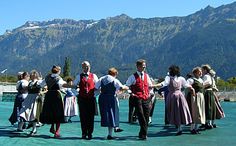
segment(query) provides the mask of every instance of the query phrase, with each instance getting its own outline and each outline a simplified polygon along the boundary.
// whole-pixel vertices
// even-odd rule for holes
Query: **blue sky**
[[[186,16],[195,12],[209,5],[213,7],[216,7],[234,2],[236,0],[36,0],[0,0],[0,36],[4,33],[6,29],[13,29],[18,27],[22,25],[27,21],[44,21],[51,20],[57,18],[67,18],[77,20],[85,20],[92,19],[97,20],[122,14],[126,14],[133,18],[147,18],[158,17],[181,16]]]

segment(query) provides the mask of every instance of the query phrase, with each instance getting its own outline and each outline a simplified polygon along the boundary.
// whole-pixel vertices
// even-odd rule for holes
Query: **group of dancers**
[[[165,107],[166,113],[165,123],[166,125],[170,124],[175,125],[178,129],[176,135],[182,135],[182,125],[190,125],[190,130],[191,134],[200,134],[201,130],[216,128],[215,120],[223,118],[225,116],[222,108],[220,105],[219,100],[216,94],[218,90],[216,86],[215,79],[215,71],[210,67],[211,66],[207,64],[200,67],[193,68],[191,75],[187,80],[184,77],[180,76],[180,71],[179,67],[174,65],[169,68],[169,72],[165,79],[162,83],[161,83],[156,86],[168,86],[167,91],[168,93],[165,98],[166,108]],[[185,94],[180,90],[184,87],[185,89]]]
[[[151,122],[151,118],[155,103],[155,95],[153,90],[157,90],[160,94],[164,90],[165,106],[165,125],[169,124],[174,125],[178,128],[177,135],[182,135],[182,125],[186,125],[191,124],[191,134],[199,134],[199,129],[198,124],[202,124],[206,129],[210,129],[216,126],[214,122],[216,118],[221,118],[225,116],[216,96],[215,91],[216,87],[214,78],[211,72],[212,70],[209,65],[205,65],[193,69],[193,76],[187,80],[181,76],[179,67],[174,65],[170,66],[168,74],[161,83],[154,83],[153,81],[145,71],[146,67],[146,60],[140,59],[136,61],[137,71],[128,77],[125,86],[116,78],[118,74],[118,70],[113,67],[108,70],[107,75],[100,78],[95,74],[90,71],[91,67],[89,61],[83,61],[81,65],[82,72],[75,77],[75,79],[69,78],[65,81],[60,77],[61,69],[59,66],[53,66],[50,73],[43,80],[37,71],[33,70],[30,74],[26,72],[19,73],[18,78],[19,79],[16,86],[18,93],[15,99],[13,111],[9,119],[11,124],[18,123],[17,132],[24,132],[23,128],[26,122],[30,122],[32,126],[32,131],[28,134],[31,136],[37,135],[37,124],[51,124],[49,132],[53,134],[55,138],[60,138],[60,123],[71,122],[70,118],[79,114],[82,134],[81,138],[89,140],[93,139],[94,123],[94,117],[97,113],[97,105],[95,96],[99,94],[98,102],[101,119],[101,126],[108,128],[107,140],[114,139],[113,132],[121,132],[124,130],[119,127],[119,102],[116,95],[126,91],[130,94],[129,101],[129,115],[128,122],[133,123],[137,117],[139,123],[140,129],[137,137],[142,140],[147,140],[148,126]],[[189,89],[185,96],[182,91],[182,87]],[[203,72],[203,79],[201,77]]]

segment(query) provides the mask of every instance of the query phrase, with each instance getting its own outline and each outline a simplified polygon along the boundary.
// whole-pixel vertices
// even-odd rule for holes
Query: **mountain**
[[[182,63],[178,63],[182,69],[184,73],[190,72],[193,67],[208,63],[216,70],[218,75],[223,78],[226,79],[235,75],[234,71],[236,68],[234,65],[236,62],[235,58],[236,56],[235,52],[236,42],[236,21],[226,20],[221,22],[212,24],[204,28],[190,31],[188,32],[182,32],[178,34],[174,37],[162,44],[158,49],[151,52],[152,56],[146,56],[151,63],[150,66],[157,66],[157,68],[167,68],[171,64],[176,64],[177,61]],[[167,70],[157,70],[161,74],[165,74]],[[161,57],[155,57],[159,55]],[[153,59],[156,62],[152,62]],[[156,72],[152,72],[153,74]]]
[[[56,19],[51,21],[39,22],[35,21],[27,22],[22,26],[11,31],[8,30],[4,35],[0,36],[0,52],[2,55],[0,59],[2,63],[2,69],[9,68],[9,73],[14,73],[20,70],[30,70],[35,68],[44,74],[48,73],[53,64],[58,64],[63,66],[65,57],[70,57],[72,61],[72,74],[81,71],[80,65],[83,60],[89,60],[92,65],[92,70],[100,76],[106,73],[108,68],[114,66],[118,68],[119,72],[119,78],[123,81],[132,73],[135,71],[135,61],[140,58],[147,59],[148,71],[153,77],[164,77],[170,64],[176,64],[181,67],[183,75],[191,71],[193,67],[208,63],[213,66],[219,76],[224,79],[234,76],[236,67],[235,60],[236,48],[236,3],[233,3],[215,8],[208,6],[204,9],[202,9],[193,14],[184,17],[148,18],[150,19],[138,18],[132,18],[124,14],[114,17],[98,20],[82,20],[78,21],[67,19]]]

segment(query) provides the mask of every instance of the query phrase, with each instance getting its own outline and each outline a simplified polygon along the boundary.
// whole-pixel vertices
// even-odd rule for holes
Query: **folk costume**
[[[139,138],[144,139],[148,138],[147,137],[148,124],[150,111],[150,103],[151,99],[149,97],[149,87],[152,86],[152,83],[147,73],[143,72],[138,72],[138,71],[131,75],[126,82],[126,85],[129,86],[132,92],[131,96],[132,96],[135,107],[137,111],[137,114],[140,127],[139,136]]]
[[[76,76],[76,78],[73,84],[79,86],[79,90],[78,99],[79,109],[80,113],[79,113],[81,124],[82,134],[82,138],[84,138],[88,137],[88,139],[90,139],[92,138],[92,134],[94,130],[94,118],[96,111],[96,100],[94,95],[95,85],[95,84],[98,80],[97,76],[94,74],[89,72],[87,73],[82,73]]]

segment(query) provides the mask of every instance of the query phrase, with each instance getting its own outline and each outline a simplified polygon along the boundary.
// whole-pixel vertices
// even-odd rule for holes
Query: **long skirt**
[[[17,94],[15,98],[13,110],[11,115],[9,119],[9,120],[12,125],[18,121],[19,113],[20,110],[22,106],[22,101],[23,103],[24,99],[22,95],[23,94]]]
[[[205,102],[205,108],[206,120],[215,120],[216,118],[216,107],[214,94],[212,90],[206,90],[204,94]]]
[[[55,90],[51,91],[50,90],[46,93],[44,101],[43,108],[42,112],[40,116],[40,121],[41,123],[50,124],[59,123],[63,123],[65,122],[64,115],[64,109],[62,97],[60,91]]]
[[[119,113],[118,102],[115,96],[113,95],[108,95],[100,94],[99,99],[99,106],[101,118],[101,126],[104,127],[119,127]]]
[[[36,94],[28,94],[28,95],[22,103],[22,107],[19,114],[20,114],[20,117],[25,121],[33,121],[37,120],[36,118],[37,104],[36,99],[38,96],[37,92]]]
[[[203,93],[199,92],[195,94],[197,95],[196,96],[192,96],[191,101],[191,105],[192,109],[191,112],[192,112],[191,114],[193,123],[198,124],[205,124],[205,102]]]
[[[190,113],[188,105],[186,100],[183,94],[180,90],[176,90],[178,91],[170,92],[168,93],[167,100],[167,116],[169,123],[174,125],[179,126],[182,124],[186,124],[185,125],[192,123],[191,113]]]
[[[220,119],[225,117],[225,114],[223,109],[217,96],[215,92],[214,94],[216,107],[216,119]]]

